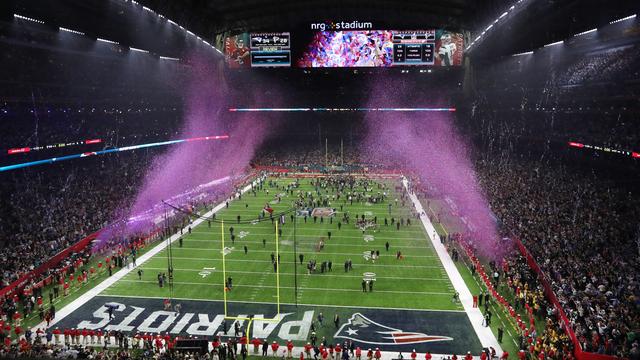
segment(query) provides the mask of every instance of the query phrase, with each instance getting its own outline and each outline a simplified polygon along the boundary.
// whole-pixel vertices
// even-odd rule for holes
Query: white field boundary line
[[[427,216],[422,214],[424,210],[416,195],[409,191],[407,178],[403,177],[402,182],[409,197],[419,214],[423,225],[440,259],[449,278],[450,278],[455,290],[459,293],[459,299],[483,347],[493,347],[498,354],[502,353],[502,349],[490,328],[482,326],[483,320],[483,316],[479,308],[473,308],[473,298],[461,275],[447,251],[437,232]]]
[[[58,311],[56,311],[56,315],[49,327],[51,327],[86,303],[94,297],[123,278],[134,270],[159,253],[167,247],[167,240],[163,241],[137,259],[137,266],[128,268],[124,268],[120,270],[71,302]],[[210,217],[217,212],[225,207],[226,198],[211,210],[195,220],[192,224],[188,224],[181,230],[186,233],[189,227],[195,227],[205,221],[202,217]],[[170,237],[169,241],[172,243],[179,239],[182,235],[178,232]],[[240,193],[244,193],[251,189],[251,183],[242,189]],[[40,328],[47,329],[46,323],[44,321],[35,326]],[[254,179],[252,183],[256,180]]]

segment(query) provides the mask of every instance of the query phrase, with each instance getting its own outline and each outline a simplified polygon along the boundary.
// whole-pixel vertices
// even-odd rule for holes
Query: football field
[[[266,178],[261,188],[257,186],[218,211],[214,220],[204,221],[183,234],[182,238],[140,265],[141,277],[136,268],[61,321],[61,326],[81,327],[99,327],[107,325],[99,320],[107,302],[122,304],[116,312],[116,319],[106,327],[144,332],[167,332],[211,337],[228,327],[232,329],[233,320],[224,320],[225,294],[227,316],[279,317],[278,323],[254,322],[252,335],[273,340],[294,340],[298,346],[307,342],[312,331],[334,343],[350,339],[365,348],[373,346],[390,347],[389,351],[417,349],[437,353],[461,353],[482,348],[460,303],[452,301],[454,288],[423,227],[412,208],[412,202],[404,196],[400,179],[369,180],[343,192],[338,200],[335,189],[313,186],[314,178],[300,178],[294,188],[295,178]],[[300,194],[312,195],[320,203],[301,210],[293,204]],[[170,253],[174,271],[173,283],[159,287],[158,274],[167,273]],[[172,298],[172,305],[180,304],[181,314],[163,309],[164,298]],[[225,292],[225,281],[232,278],[232,288]],[[269,215],[265,208],[273,208],[274,222]],[[320,313],[325,317],[323,325],[317,320]],[[353,192],[354,202],[349,201],[347,192]],[[383,202],[371,200],[385,194]],[[276,244],[276,224],[281,233]],[[309,270],[309,262],[315,262],[315,270]],[[283,214],[284,224],[278,222],[279,214]],[[358,202],[355,193],[364,195]]]

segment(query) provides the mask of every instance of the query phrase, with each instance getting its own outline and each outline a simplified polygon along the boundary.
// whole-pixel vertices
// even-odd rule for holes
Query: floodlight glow
[[[500,19],[504,17],[508,14],[508,11],[506,11],[500,15],[499,18]]]
[[[167,60],[178,61],[181,59],[177,58],[163,56],[160,56],[160,59]]]
[[[142,49],[140,49],[133,47],[128,48],[132,51],[140,52],[145,53],[149,53],[149,51]]]
[[[616,20],[612,21],[608,24],[612,24],[632,19],[636,17],[636,14],[635,14]]]
[[[524,52],[516,54],[511,55],[513,56],[520,56],[533,54],[533,51],[527,51],[529,52]]]
[[[565,42],[562,40],[563,41],[559,41],[544,45],[544,47],[548,47],[561,44]]]
[[[489,25],[485,30],[485,32],[489,30],[493,27],[493,24]]]
[[[145,6],[143,6],[143,9],[149,12],[155,12],[149,8]]]
[[[186,32],[191,35],[195,36],[195,34],[189,30],[186,31]]]
[[[170,19],[167,20],[167,21],[172,24],[177,26],[179,25]]]
[[[573,36],[579,36],[591,33],[597,31],[597,28],[596,28],[594,29],[593,29],[582,32],[575,35]]]
[[[86,35],[82,32],[78,31],[62,27],[59,27],[59,30],[63,31],[80,35]]]
[[[106,39],[98,38],[95,40],[108,43],[112,44],[119,45],[119,43],[114,41],[113,41]]]
[[[17,14],[14,14],[14,18],[25,20],[38,23],[41,24],[45,24],[45,22],[43,21],[28,17]]]

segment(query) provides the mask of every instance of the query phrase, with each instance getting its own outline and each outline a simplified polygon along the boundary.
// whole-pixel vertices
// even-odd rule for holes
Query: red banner
[[[13,154],[30,152],[32,150],[28,147],[24,147],[22,148],[16,148],[8,149],[8,153],[9,155]]]

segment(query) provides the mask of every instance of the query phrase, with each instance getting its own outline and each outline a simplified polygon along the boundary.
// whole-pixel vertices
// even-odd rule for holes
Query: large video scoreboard
[[[229,67],[235,68],[250,67],[297,67],[301,68],[322,67],[382,67],[405,66],[458,66],[462,64],[463,46],[463,37],[461,33],[439,30],[329,30],[325,31],[308,31],[293,35],[289,32],[257,33],[245,33],[225,38],[225,53]]]
[[[435,35],[435,30],[412,32],[395,32],[393,35],[393,65],[434,65],[435,60],[434,55],[436,42]]]
[[[264,67],[291,66],[291,54],[290,33],[286,32],[279,33],[250,33],[250,42],[251,64],[252,67]]]

